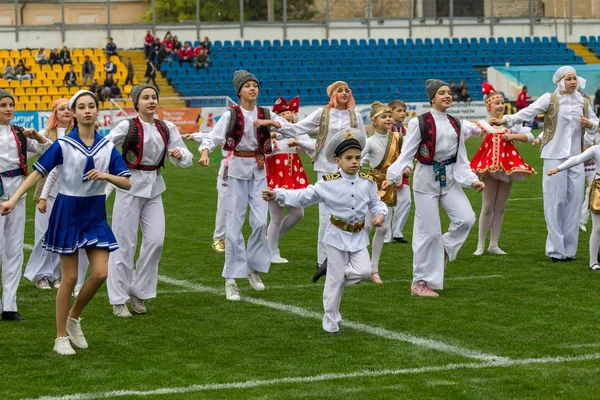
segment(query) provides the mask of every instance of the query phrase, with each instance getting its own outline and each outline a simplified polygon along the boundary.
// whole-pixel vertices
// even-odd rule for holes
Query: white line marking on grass
[[[600,343],[588,343],[586,344],[581,344],[567,345],[561,347],[572,348],[587,348],[600,347]]]
[[[160,289],[156,291],[158,295],[182,294],[185,293],[195,293],[195,291],[187,289],[182,289],[160,290]],[[19,296],[18,301],[32,302],[39,301],[47,302],[49,298],[37,296]],[[104,292],[99,292],[94,295],[95,298],[100,297],[104,298],[108,297],[108,293]],[[49,290],[45,290],[40,293],[54,293]],[[54,297],[54,295],[51,296]]]
[[[268,288],[272,290],[277,289],[301,289],[310,287],[315,288],[321,288],[322,290],[322,285],[313,284],[287,285],[269,285]],[[463,281],[479,279],[487,279],[500,278],[504,275],[481,275],[477,276],[455,277],[445,278],[446,281]],[[397,279],[393,280],[384,280],[384,284],[389,283],[412,283],[412,279]],[[372,286],[374,285],[369,285],[368,281],[365,281],[364,284],[354,285],[355,287]]]
[[[34,247],[33,245],[29,244],[23,244],[23,247],[24,249],[32,251]]]
[[[447,353],[457,354],[465,357],[484,361],[505,360],[505,358],[496,355],[484,353],[448,344],[439,341],[411,335],[406,333],[391,331],[384,328],[369,325],[358,322],[343,320],[341,325],[343,326],[388,339],[406,342],[419,346]],[[322,320],[322,314],[309,310],[300,307],[244,296],[242,300],[252,304],[259,305],[308,318]],[[215,295],[224,296],[223,290],[181,280],[174,279],[163,275],[159,275],[159,281],[199,292],[211,293]]]
[[[509,198],[508,201],[526,201],[539,200],[543,200],[543,197],[533,197],[531,198]]]
[[[309,376],[304,376],[225,383],[200,384],[181,387],[162,388],[151,390],[120,390],[92,393],[82,393],[60,396],[45,396],[23,400],[87,400],[104,399],[131,396],[153,396],[175,394],[194,393],[206,391],[237,389],[244,389],[285,384],[302,384],[326,381],[371,377],[410,375],[461,370],[473,370],[519,366],[525,366],[541,364],[557,364],[571,362],[590,361],[600,359],[600,353],[596,353],[582,356],[533,358],[518,360],[506,360],[478,363],[456,363],[439,366],[432,366],[412,368],[376,370],[367,370],[345,373],[332,373]]]

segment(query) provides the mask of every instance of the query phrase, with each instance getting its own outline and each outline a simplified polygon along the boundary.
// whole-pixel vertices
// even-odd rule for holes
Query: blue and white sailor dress
[[[118,176],[131,176],[121,156],[112,143],[96,133],[93,145],[88,147],[79,137],[77,127],[72,132],[54,142],[42,157],[32,167],[45,177],[55,166],[62,165],[59,177],[59,192],[50,216],[48,228],[43,240],[43,246],[46,250],[61,254],[74,254],[81,248],[90,247],[107,248],[110,252],[118,249],[116,238],[107,222],[105,188],[106,180],[88,181],[87,172],[93,170]]]

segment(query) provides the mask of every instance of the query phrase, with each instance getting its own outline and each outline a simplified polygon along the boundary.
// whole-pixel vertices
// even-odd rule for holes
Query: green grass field
[[[104,286],[83,314],[83,328],[90,346],[73,357],[60,357],[51,351],[55,335],[54,292],[38,290],[24,278],[19,291],[19,309],[28,323],[0,323],[0,399],[98,399],[102,398],[209,399],[600,399],[600,334],[598,330],[600,275],[588,270],[587,251],[589,233],[581,233],[576,262],[553,264],[544,256],[546,232],[543,216],[539,149],[519,143],[522,156],[539,174],[515,184],[508,204],[500,244],[508,256],[475,256],[476,226],[456,259],[446,270],[445,288],[438,299],[410,297],[412,251],[410,245],[385,244],[380,269],[385,284],[379,287],[369,283],[347,287],[342,303],[342,336],[328,336],[321,327],[323,281],[310,283],[316,260],[317,206],[306,210],[305,218],[281,241],[281,253],[291,263],[272,266],[269,274],[263,276],[266,292],[253,292],[246,281],[238,281],[243,302],[225,301],[222,274],[223,256],[210,249],[216,204],[216,161],[208,168],[177,169],[169,165],[164,173],[168,188],[163,197],[167,219],[167,234],[161,265],[158,298],[148,302],[149,314],[128,319],[113,317]],[[26,244],[32,244],[34,206],[29,196]],[[472,190],[466,190],[477,215],[480,211],[481,196]],[[470,139],[467,152],[472,156],[481,140]],[[411,238],[412,214],[404,234]],[[196,144],[189,144],[197,160]]]

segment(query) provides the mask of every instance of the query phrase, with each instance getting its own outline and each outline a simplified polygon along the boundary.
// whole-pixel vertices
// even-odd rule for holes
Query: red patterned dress
[[[280,188],[287,189],[302,189],[310,185],[302,163],[299,156],[299,151],[313,152],[315,141],[306,135],[301,135],[297,138],[300,142],[300,146],[296,147],[287,146],[290,139],[273,140],[273,153],[266,158],[267,170],[267,186],[272,189]]]
[[[492,127],[485,121],[477,121],[474,124],[481,129],[483,135],[485,135],[481,145],[473,157],[470,165],[472,170],[480,177],[486,176],[490,176],[495,179],[507,182],[522,180],[531,175],[535,174],[535,170],[523,160],[513,143],[502,140],[503,135],[507,133],[518,134],[525,134],[532,137],[529,128],[518,126],[509,129],[502,127]]]

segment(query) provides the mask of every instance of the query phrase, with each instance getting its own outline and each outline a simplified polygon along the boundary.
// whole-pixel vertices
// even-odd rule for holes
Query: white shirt
[[[301,152],[305,152],[311,155],[314,153],[316,142],[316,140],[311,138],[307,134],[303,134],[296,137],[299,142],[299,146],[291,147],[287,143],[292,139],[288,138],[282,138],[282,135],[278,135],[275,141],[278,147],[273,146],[273,152],[269,156],[273,156],[279,154],[300,154]]]
[[[436,127],[436,145],[433,160],[439,162],[444,161],[456,156],[457,162],[446,166],[446,187],[442,188],[439,181],[435,181],[435,173],[432,165],[425,165],[418,162],[415,171],[413,179],[413,190],[421,193],[438,195],[446,193],[452,186],[456,182],[462,186],[469,186],[478,181],[477,175],[472,172],[465,148],[465,137],[473,135],[474,124],[461,124],[460,140],[454,128],[445,113],[437,111],[432,108],[430,111],[434,119]],[[400,157],[388,168],[387,179],[394,181],[397,186],[401,183],[404,169],[411,164],[421,142],[421,135],[418,118],[413,118],[409,123],[406,136],[403,142]]]
[[[389,132],[383,135],[375,132],[371,137],[367,138],[365,147],[363,150],[361,155],[362,159],[361,163],[363,166],[367,164],[372,168],[377,167],[381,162],[385,153],[387,147],[388,137],[391,133]]]
[[[260,180],[266,177],[266,166],[262,170],[258,168],[258,164],[255,158],[236,157],[235,155],[231,155],[228,165],[228,176],[234,178],[242,180]],[[240,108],[242,112],[244,120],[244,131],[241,139],[234,150],[259,151],[258,143],[257,130],[252,124],[258,119],[258,111],[256,107],[250,111]],[[231,111],[227,110],[221,117],[215,125],[213,129],[207,136],[203,138],[202,143],[199,148],[200,153],[206,149],[211,153],[217,145],[221,145],[226,141],[227,131],[231,115]],[[290,125],[286,120],[272,113],[271,119],[279,123],[283,126]]]
[[[327,181],[321,179],[315,184],[303,189],[293,190],[275,189],[276,197],[275,201],[282,207],[289,207],[304,208],[321,202],[330,214],[348,223],[357,223],[365,219],[368,211],[374,216],[381,214],[387,215],[388,211],[386,204],[382,202],[377,195],[377,187],[376,183],[357,174],[351,175],[341,172],[341,178]],[[367,229],[363,229],[359,232],[354,233],[341,230],[328,222],[324,235],[324,243],[343,251],[355,252],[369,246],[369,233]]]
[[[151,171],[146,171],[134,169],[130,169],[131,177],[131,189],[125,192],[133,196],[145,198],[152,198],[160,194],[166,190],[166,186],[162,175],[159,170]],[[144,165],[157,165],[165,152],[164,141],[154,122],[150,123],[144,122],[140,117],[140,121],[144,131],[143,138],[144,138],[142,160],[139,162]],[[169,121],[164,121],[170,132],[167,152],[167,156],[171,163],[176,166],[186,168],[192,165],[193,156],[184,143],[177,127]],[[106,138],[114,143],[117,147],[122,146],[129,128],[130,120],[125,120],[120,122],[117,126],[110,131]],[[179,149],[182,154],[181,160],[178,160],[169,154],[176,149]],[[122,189],[117,188],[115,189],[123,191]]]
[[[327,173],[334,173],[338,170],[338,166],[334,163],[328,162],[325,156],[327,145],[333,135],[343,129],[350,127],[350,112],[347,110],[339,110],[335,108],[331,108],[327,135],[314,163],[314,170],[318,172]],[[311,131],[315,129],[319,128],[323,108],[319,108],[302,120],[295,124],[287,124],[277,131],[285,135],[297,136]],[[359,112],[355,112],[357,121],[357,129],[366,134],[362,118]]]
[[[15,138],[10,125],[0,125],[0,172],[6,172],[20,168],[19,155]],[[23,175],[14,177],[1,177],[4,189],[4,193],[0,199],[7,200],[14,194],[24,179]],[[41,144],[34,140],[28,138],[26,148],[28,152],[34,153],[40,155],[44,153],[50,146],[53,143],[47,139],[47,143]]]
[[[579,120],[580,116],[583,116],[583,98],[580,93],[576,92],[571,94],[564,94],[556,93],[559,103],[559,109],[557,118],[557,122],[553,139],[544,146],[541,152],[541,158],[546,159],[561,159],[580,154],[582,150],[581,147],[581,128]],[[549,107],[551,94],[547,93],[538,98],[534,103],[514,114],[505,116],[507,123],[507,127],[533,120],[538,115],[547,111]],[[598,119],[591,105],[588,108],[588,119],[593,122],[593,127],[589,129],[586,128],[586,133],[592,134],[598,130]]]
[[[569,159],[562,163],[557,167],[561,172],[567,169],[591,159],[596,163],[596,169],[597,173],[600,173],[600,145],[595,145],[590,147],[580,154],[569,158]],[[552,180],[552,177],[548,178]]]
[[[472,136],[483,136],[484,132],[491,133],[501,133],[507,128],[500,126],[492,126],[485,120],[479,120],[478,123],[485,131],[485,132],[472,122],[466,120],[461,122],[463,126],[467,129],[465,133],[465,140],[470,138]],[[520,125],[516,125],[508,130],[510,134],[523,134],[527,136],[527,141],[533,143],[534,137],[531,133],[531,128]]]

